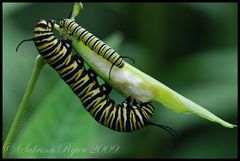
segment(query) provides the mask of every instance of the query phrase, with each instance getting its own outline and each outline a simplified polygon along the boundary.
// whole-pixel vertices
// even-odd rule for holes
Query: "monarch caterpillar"
[[[120,68],[121,68],[124,66],[124,62],[122,58],[129,58],[135,62],[132,58],[124,56],[120,56],[115,50],[110,47],[105,43],[81,26],[71,19],[62,19],[64,20],[60,20],[59,25],[64,29],[70,32],[70,35],[72,35],[76,37],[77,39],[81,41],[86,45],[92,50],[96,52],[97,54],[101,56],[105,59],[111,63],[112,63],[112,67],[110,69],[109,76],[109,80],[110,78],[110,73],[113,66],[115,65]]]
[[[65,40],[60,40],[56,38],[53,32],[54,21],[40,20],[34,29],[34,35],[32,39],[23,40],[18,46],[17,51],[22,42],[26,41],[33,40],[37,49],[40,54],[47,62],[53,69],[55,69],[60,76],[72,90],[75,94],[81,101],[85,109],[93,116],[96,121],[105,126],[113,130],[125,132],[129,132],[140,129],[147,125],[154,125],[164,129],[170,133],[173,137],[177,135],[174,130],[167,126],[150,122],[154,112],[154,108],[152,104],[148,102],[144,103],[130,97],[126,98],[120,106],[120,104],[116,104],[114,100],[110,99],[108,95],[111,91],[112,87],[106,84],[100,86],[97,80],[97,76],[94,72],[90,70],[86,70],[84,66],[84,62],[82,58],[76,55],[74,56],[71,51],[71,46],[69,42]]]
[[[86,45],[98,54],[102,56],[102,57],[118,67],[121,68],[124,66],[124,62],[121,57],[117,52],[102,41],[98,38],[79,25],[73,20],[71,19],[64,19],[60,21],[60,27],[62,27],[71,33],[69,34],[78,38],[76,39],[83,41],[84,44]]]

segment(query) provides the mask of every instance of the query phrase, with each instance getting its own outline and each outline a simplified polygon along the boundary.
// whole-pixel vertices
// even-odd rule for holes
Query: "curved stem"
[[[3,147],[3,158],[6,158],[8,154],[8,146],[14,141],[16,134],[18,128],[20,124],[24,114],[26,110],[27,104],[28,104],[32,93],[38,78],[42,69],[45,64],[45,62],[43,58],[40,55],[36,57],[36,61],[35,64],[31,77],[27,86],[26,92],[25,92],[22,100],[20,104],[17,112],[13,122],[8,133],[5,141]]]

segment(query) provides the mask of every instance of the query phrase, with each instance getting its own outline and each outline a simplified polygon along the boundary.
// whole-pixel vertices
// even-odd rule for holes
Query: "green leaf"
[[[12,157],[34,157],[32,158],[39,157],[47,158],[58,157],[62,157],[66,158],[71,157],[85,157],[89,154],[86,150],[90,143],[91,143],[91,139],[96,132],[96,128],[99,124],[93,120],[89,114],[82,106],[80,101],[73,93],[67,85],[62,81],[57,84],[53,91],[47,94],[45,98],[39,106],[35,107],[36,109],[35,113],[29,118],[25,126],[22,128],[17,140],[14,145],[15,149],[10,155]]]

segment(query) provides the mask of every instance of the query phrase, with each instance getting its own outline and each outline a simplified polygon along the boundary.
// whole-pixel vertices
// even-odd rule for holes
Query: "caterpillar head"
[[[61,28],[64,27],[65,23],[68,19],[63,19],[59,21],[59,24]]]

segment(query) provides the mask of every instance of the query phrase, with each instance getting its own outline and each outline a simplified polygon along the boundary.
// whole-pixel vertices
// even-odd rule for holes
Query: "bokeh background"
[[[101,39],[109,38],[116,33],[121,34],[123,40],[117,49],[120,54],[134,58],[136,62],[134,66],[158,80],[179,93],[204,107],[226,121],[237,125],[237,3],[84,3],[84,9],[77,18],[77,22]],[[33,157],[53,158],[57,157],[82,158],[237,158],[237,128],[229,129],[192,114],[176,114],[158,103],[154,103],[156,110],[153,121],[168,125],[175,129],[180,137],[180,142],[174,150],[173,145],[173,140],[167,132],[155,127],[147,127],[131,133],[122,133],[113,131],[98,124],[84,109],[78,99],[58,76],[47,64],[42,71],[17,134],[10,157],[16,158]],[[20,47],[17,54],[15,50],[19,42],[24,39],[31,38],[34,26],[39,19],[59,19],[68,17],[73,5],[72,3],[3,3],[3,137],[4,141],[13,120],[25,90],[32,71],[37,53],[33,42],[27,42]],[[123,98],[114,90],[110,97],[120,103]],[[109,41],[117,41],[113,38]]]

